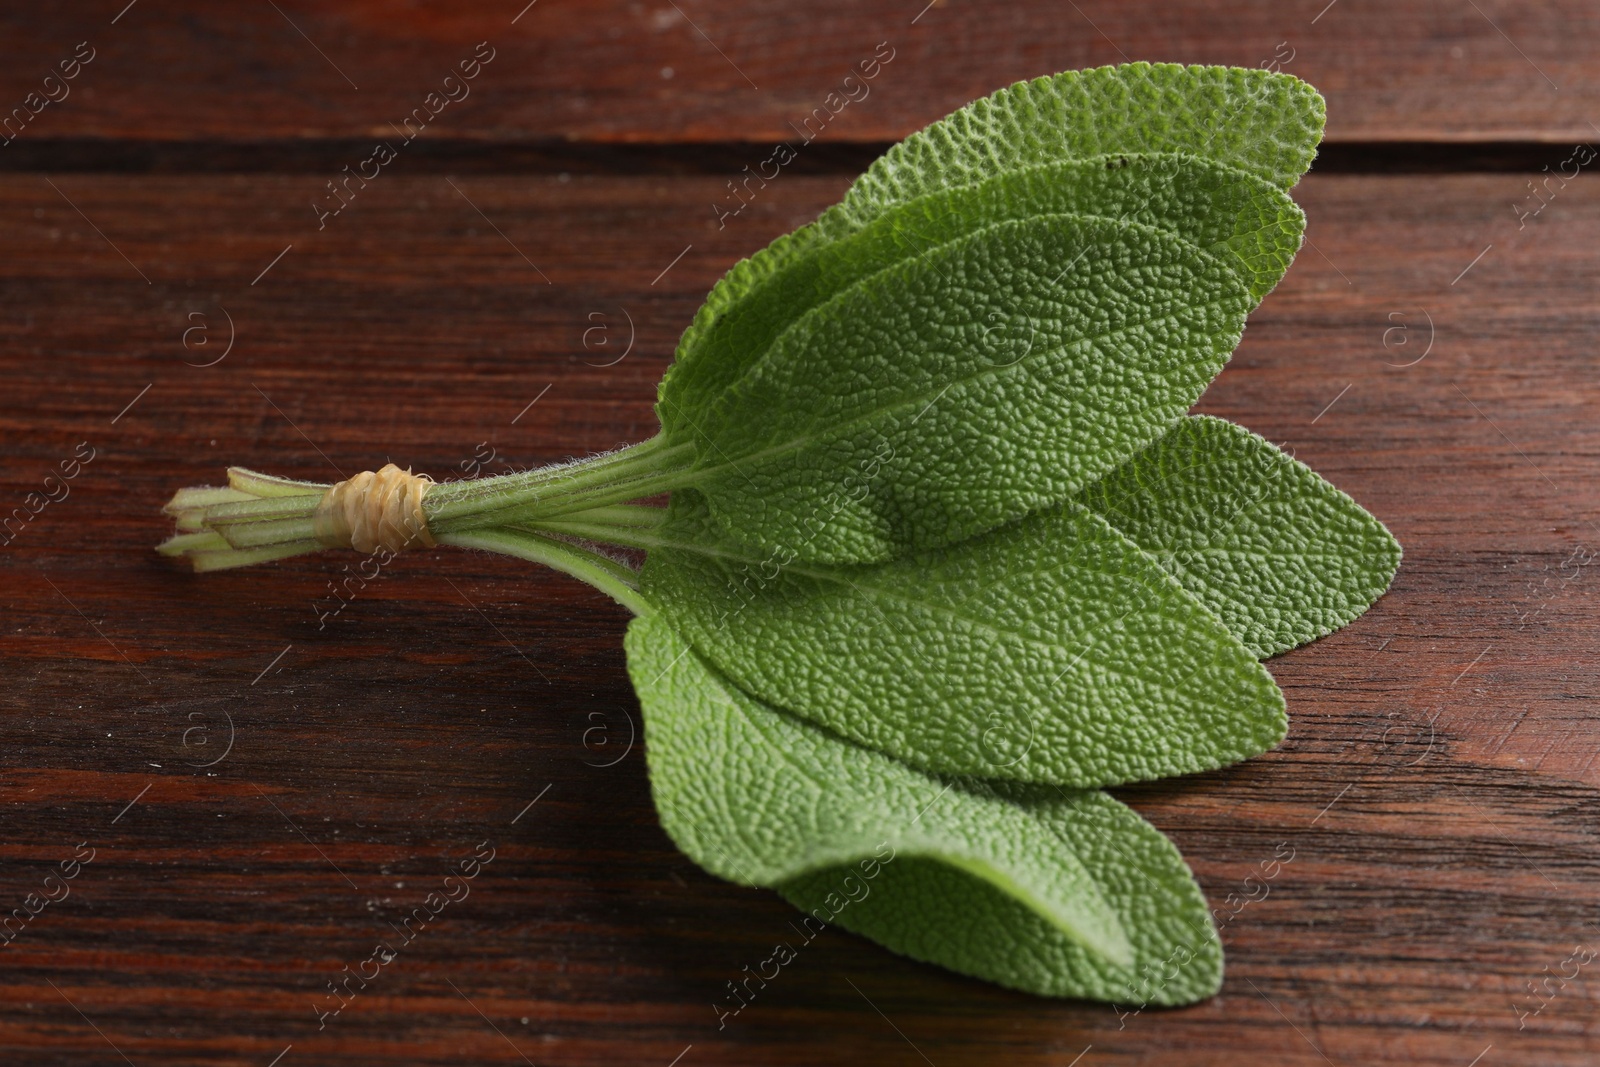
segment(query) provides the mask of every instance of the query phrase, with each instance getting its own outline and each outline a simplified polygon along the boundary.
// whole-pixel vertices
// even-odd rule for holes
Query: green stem
[[[666,446],[659,435],[645,442],[584,461],[516,474],[438,484],[429,488],[422,505],[429,529],[435,537],[606,508],[605,520],[630,525],[629,512],[609,510],[630,501],[656,495],[686,484],[693,445]],[[229,489],[182,489],[166,507],[181,533],[215,530],[236,548],[253,548],[314,540],[312,517],[328,486],[276,478],[232,467]]]
[[[329,488],[328,484],[293,480],[264,474],[239,467],[229,467],[228,472],[230,487],[235,492],[246,493],[254,497],[310,496],[319,497]]]
[[[572,463],[512,474],[440,484],[429,490],[423,505],[431,531],[452,532],[488,525],[500,525],[505,513],[539,508],[543,503],[563,501],[593,490],[604,490],[648,480],[670,471],[685,472],[693,453],[693,445],[667,446],[659,434],[647,441],[604,455]]]
[[[319,551],[326,547],[319,542],[312,540],[274,544],[248,548],[225,548],[221,547],[193,549],[184,554],[196,573],[244,567]]]
[[[580,512],[573,515],[516,524],[514,528],[531,532],[581,538],[586,540],[644,550],[672,546],[654,532],[660,523],[649,525],[627,525],[592,519],[590,512]],[[648,509],[661,512],[664,517],[665,509]]]
[[[436,522],[430,515],[429,526],[434,536],[489,526],[507,526],[619,504],[656,495],[686,485],[687,467],[646,474],[626,481],[605,482],[572,490],[563,487],[560,491],[546,493],[536,490],[517,494],[515,498],[490,506],[481,505],[469,514]]]
[[[593,584],[637,612],[644,611],[633,570],[561,538],[581,538],[632,547],[664,520],[664,509],[627,504],[683,485],[691,468],[693,445],[667,446],[659,435],[636,445],[571,464],[510,475],[434,485],[422,503],[431,535],[440,543],[482,548],[546,564]],[[164,554],[185,557],[200,570],[225,569],[311,552],[325,547],[316,537],[313,515],[329,487],[230,468],[230,487],[179,490],[164,510],[174,518],[178,533],[159,548]],[[535,523],[563,517],[569,528],[509,529],[515,523]]]
[[[637,574],[630,568],[598,553],[534,532],[492,528],[437,537],[439,543],[505,554],[547,566],[578,578],[605,593],[636,615],[649,614],[651,609],[637,590]]]
[[[619,504],[583,510],[581,514],[583,520],[628,528],[654,528],[662,524],[666,517],[666,508],[641,505]]]
[[[609,452],[585,458],[503,475],[443,482],[432,488],[429,494],[436,506],[442,508],[447,504],[470,501],[499,493],[538,486],[563,477],[576,477],[586,473],[628,466],[639,461],[661,447],[659,434],[653,438]]]

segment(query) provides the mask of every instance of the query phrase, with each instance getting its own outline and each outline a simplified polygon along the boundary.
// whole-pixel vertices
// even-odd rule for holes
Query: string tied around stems
[[[376,472],[365,471],[330,487],[317,505],[312,517],[316,539],[327,547],[350,548],[368,554],[383,550],[393,555],[414,544],[432,548],[437,543],[429,531],[422,505],[425,496],[434,483],[426,474],[414,474],[389,463]]]

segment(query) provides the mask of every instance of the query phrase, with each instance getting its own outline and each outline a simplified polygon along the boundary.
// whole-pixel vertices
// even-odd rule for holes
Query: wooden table
[[[1540,2],[959,3],[567,2],[495,5],[71,3],[0,14],[0,105],[20,106],[64,60],[77,74],[0,149],[0,350],[6,386],[0,480],[8,512],[68,463],[70,493],[11,531],[4,553],[0,912],[61,891],[0,949],[0,1060],[38,1065],[713,1064],[1593,1064],[1600,1056],[1600,965],[1576,966],[1600,944],[1600,729],[1595,725],[1599,452],[1595,277],[1600,187],[1588,170],[1532,200],[1529,185],[1600,134],[1595,4]],[[448,551],[403,557],[335,616],[318,620],[347,559],[331,554],[199,578],[156,558],[161,504],[176,486],[215,483],[228,462],[324,481],[393,459],[443,477],[492,447],[494,471],[603,450],[651,433],[653,386],[705,291],[730,264],[829,205],[885,143],[1013,79],[1129,58],[1256,65],[1276,59],[1328,96],[1329,142],[1298,191],[1311,241],[1201,406],[1283,442],[1388,523],[1407,548],[1393,591],[1348,630],[1271,662],[1292,710],[1287,744],[1235,770],[1119,792],[1177,840],[1216,903],[1273,855],[1293,851],[1268,893],[1225,924],[1229,976],[1220,996],[1190,1009],[1121,1015],[1106,1005],[1033,999],[903,960],[832,930],[723,1030],[712,1002],[787,929],[785,902],[702,875],[658,828],[619,642],[626,613],[572,580],[498,558]],[[738,216],[719,228],[713,203],[882,43],[894,52],[874,84]],[[465,856],[491,851],[472,889],[336,1016],[319,1019],[337,982]],[[359,165],[462,61],[493,52],[469,86],[333,217],[327,183]]]

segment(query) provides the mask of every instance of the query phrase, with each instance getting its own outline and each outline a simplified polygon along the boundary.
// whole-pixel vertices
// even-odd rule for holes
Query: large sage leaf
[[[1235,68],[1138,63],[1057,74],[1016,84],[967,105],[912,136],[886,153],[852,187],[845,199],[813,223],[780,238],[731,270],[713,289],[691,331],[740,300],[747,291],[797,257],[864,227],[884,212],[929,193],[981,183],[1007,171],[1056,162],[1135,153],[1178,153],[1237,168],[1285,190],[1293,186],[1313,160],[1325,119],[1325,103],[1312,87],[1288,75]]]
[[[1221,419],[1193,416],[1081,494],[1078,501],[1105,517],[1219,616],[1257,657],[1268,657],[1330,633],[1360,616],[1388,587],[1401,561],[1401,547],[1385,527],[1351,498],[1259,436]]]
[[[1191,405],[1233,351],[1254,298],[1222,260],[1168,234],[1138,225],[1077,216],[1041,216],[990,226],[872,275],[801,316],[708,411],[695,416],[697,456],[692,477],[723,526],[744,541],[820,561],[890,560],[908,550],[954,543],[1072,495],[1157,437]]]
[[[1214,993],[1221,979],[1221,951],[1204,898],[1173,845],[1130,809],[1102,793],[943,780],[922,774],[754,699],[720,675],[660,619],[646,616],[631,623],[627,639],[629,669],[641,701],[652,790],[664,828],[682,850],[709,872],[740,884],[774,887],[809,915],[796,930],[808,938],[834,922],[908,956],[1041,995],[1085,997],[1131,1004],[1185,1004]]]
[[[1300,209],[1276,186],[1222,164],[1176,155],[1133,155],[1061,162],[1006,171],[971,186],[942,190],[892,208],[858,231],[774,263],[769,258],[741,262],[712,294],[680,341],[677,358],[661,382],[658,414],[668,435],[688,436],[719,396],[804,313],[866,277],[994,223],[1050,214],[1090,215],[1133,222],[1168,232],[1216,256],[1241,277],[1257,301],[1278,282],[1300,245],[1305,220]],[[1006,332],[994,347],[1017,346],[1023,339]]]
[[[750,694],[924,770],[1086,787],[1169,776],[1218,767],[1264,752],[1282,739],[1286,725],[1283,698],[1268,673],[1211,613],[1101,517],[1074,503],[1044,511],[964,543],[871,566],[823,565],[764,555],[719,532],[696,492],[679,491],[642,572],[642,592],[705,658]]]
[[[818,220],[824,238],[859,228],[887,207],[939,189],[970,184],[1001,171],[1057,159],[1148,152],[1181,152],[1229,164],[1287,190],[1310,166],[1322,134],[1326,106],[1316,90],[1293,76],[1251,69],[1136,63],[1057,74],[1019,83],[971,103],[891,147],[852,186],[841,203]]]
[[[651,787],[664,828],[682,850],[712,874],[743,884],[772,887],[801,879],[825,896],[846,891],[817,882],[818,871],[873,884],[893,864],[914,864],[917,870],[963,888],[969,898],[994,910],[998,922],[1029,914],[1055,946],[1070,945],[1106,969],[1126,968],[1135,962],[1128,934],[1091,874],[1053,826],[1024,806],[951,786],[760,703],[720,676],[660,619],[644,616],[631,623],[626,640],[629,670],[643,707]],[[825,922],[845,908],[835,901]]]

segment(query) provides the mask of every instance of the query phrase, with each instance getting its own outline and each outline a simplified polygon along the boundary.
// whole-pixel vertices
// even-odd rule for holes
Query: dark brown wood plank
[[[1096,0],[1067,5],[1037,0],[1001,5],[893,0],[796,5],[715,0],[646,4],[625,0],[457,5],[151,2],[133,5],[72,0],[0,14],[0,114],[45,90],[43,79],[85,41],[94,58],[70,83],[50,87],[60,103],[35,103],[8,134],[30,143],[57,138],[196,142],[336,138],[395,140],[395,129],[484,41],[495,58],[427,123],[426,139],[509,142],[799,141],[796,128],[874,54],[894,57],[829,122],[818,143],[894,141],[951,110],[1013,81],[1063,70],[1134,60],[1279,66],[1316,84],[1328,96],[1332,140],[1522,140],[1568,142],[1592,138],[1600,101],[1589,45],[1600,31],[1600,12],[1579,0],[1430,4],[1356,0],[1225,3],[1189,0],[1160,9]]]
[[[1470,1064],[1589,1065],[1599,1052],[1591,965],[1518,1029],[1527,986],[1596,938],[1597,806],[1595,490],[1600,477],[1592,255],[1600,236],[1600,196],[1581,178],[1518,230],[1523,177],[1310,177],[1299,189],[1314,243],[1254,317],[1237,356],[1201,405],[1281,441],[1389,523],[1408,550],[1393,592],[1348,630],[1272,662],[1291,702],[1292,734],[1281,750],[1231,771],[1123,791],[1189,856],[1220,915],[1261,863],[1293,850],[1265,898],[1239,907],[1223,928],[1231,970],[1222,996],[1190,1009],[1123,1016],[1105,1005],[1036,1000],[905,961],[836,930],[822,935],[724,1030],[712,1007],[727,981],[790,935],[783,901],[708,878],[674,850],[655,822],[620,647],[625,613],[572,581],[504,560],[447,551],[406,557],[322,630],[312,605],[346,561],[333,554],[206,578],[180,573],[149,551],[166,529],[156,510],[174,486],[213,482],[227,462],[319,479],[393,459],[445,476],[487,440],[509,464],[532,464],[638,439],[650,432],[652,387],[705,290],[731,262],[825,206],[846,180],[794,177],[719,231],[708,208],[720,183],[698,178],[410,177],[378,180],[321,232],[308,213],[316,176],[122,177],[15,175],[0,179],[0,355],[9,394],[0,415],[0,491],[13,506],[86,441],[96,457],[0,554],[5,594],[1,911],[17,906],[84,843],[94,858],[5,948],[0,1045],[7,1062],[181,1064],[370,1063],[919,1064],[1080,1063]],[[487,840],[495,859],[403,955],[319,1032],[317,1006],[456,862]]]

